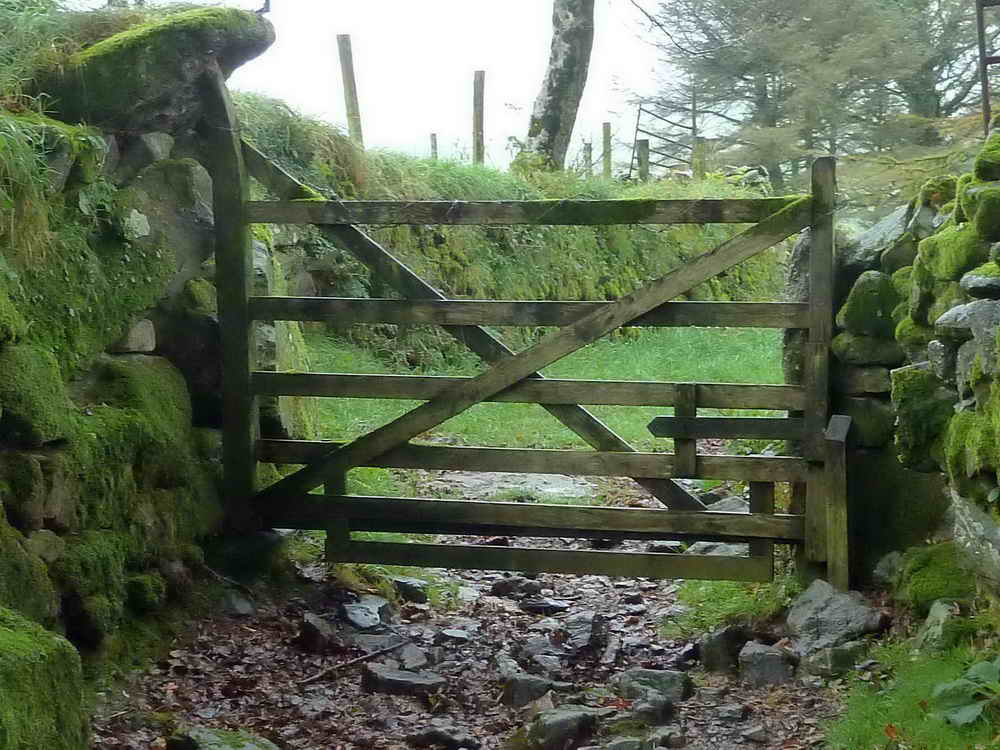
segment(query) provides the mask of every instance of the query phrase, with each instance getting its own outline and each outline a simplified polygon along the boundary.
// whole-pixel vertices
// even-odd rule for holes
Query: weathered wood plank
[[[259,320],[335,321],[339,324],[412,324],[518,326],[563,326],[573,323],[583,315],[614,303],[595,301],[573,302],[547,301],[409,300],[307,297],[254,297],[250,300],[252,317]],[[809,324],[809,307],[806,303],[669,302],[624,325],[650,327],[682,326],[765,328],[807,328]]]
[[[529,573],[561,573],[603,575],[622,577],[671,578],[749,581],[768,581],[768,562],[762,558],[659,554],[501,547],[372,542],[351,542],[346,553],[347,561],[354,562],[423,567],[437,567],[484,570],[511,570]]]
[[[801,439],[804,427],[803,420],[794,418],[753,418],[663,416],[652,419],[647,427],[653,436],[687,440],[707,438],[788,439]]]
[[[244,211],[249,192],[235,112],[222,74],[217,70],[204,73],[201,82],[204,116],[200,127],[206,144],[207,166],[212,178],[212,193],[216,247],[218,309],[222,367],[222,442],[225,497],[229,522],[239,529],[248,530],[256,527],[250,501],[256,489],[256,467],[255,450],[259,427],[258,405],[251,386],[251,372],[255,365],[256,351],[248,303],[253,275],[252,247]]]
[[[353,226],[320,226],[319,231],[325,239],[348,251],[382,280],[407,297],[422,299],[446,300],[445,295],[428,283],[366,234]],[[543,404],[542,407],[596,450],[629,452],[635,449],[606,425],[581,406],[574,404]],[[243,147],[248,167],[254,176],[282,199],[303,198],[309,189],[244,141]],[[448,333],[488,363],[495,363],[513,356],[514,352],[495,336],[482,327],[445,327]],[[676,481],[638,478],[637,482],[667,506],[672,508],[704,510],[705,505]],[[531,373],[530,379],[544,379],[540,373]]]
[[[668,453],[612,452],[534,449],[434,446],[405,444],[380,455],[364,460],[363,466],[390,468],[485,471],[524,473],[556,473],[581,476],[617,476],[667,478],[675,476],[673,455]],[[698,456],[698,478],[715,479],[741,479],[751,481],[803,481],[807,475],[807,463],[801,458],[776,456],[705,456]],[[257,457],[264,462],[286,464],[303,464],[313,462],[346,444],[335,442],[279,440],[260,440]],[[273,497],[294,496],[301,493],[274,493]]]
[[[840,591],[848,591],[850,583],[848,509],[846,451],[846,439],[851,426],[851,417],[843,415],[832,415],[825,434],[827,448],[825,468],[828,495],[827,504],[827,571],[829,583]]]
[[[806,538],[802,550],[808,563],[825,563],[827,559],[827,536],[828,526],[827,503],[830,491],[827,473],[823,464],[813,462],[808,465],[808,478],[806,484],[805,511]]]
[[[467,378],[442,376],[374,375],[325,373],[277,373],[269,371],[256,371],[253,378],[254,391],[260,395],[273,395],[424,400],[433,398]],[[663,382],[554,379],[528,379],[488,398],[492,402],[642,406],[672,406],[676,399],[676,384]],[[707,408],[729,408],[783,410],[801,409],[804,403],[804,390],[798,386],[725,384],[696,384],[698,403]]]
[[[535,536],[535,530],[546,530],[555,536],[575,536],[577,532],[616,533],[627,538],[662,538],[666,535],[702,539],[753,539],[784,543],[798,543],[804,538],[804,522],[801,516],[726,513],[706,511],[697,512],[544,504],[355,496],[306,495],[288,498],[262,510],[268,523],[280,528],[321,529],[332,521],[346,521],[353,530],[382,531],[400,530],[404,525],[410,532],[449,533],[448,526],[463,525],[467,528],[488,526],[519,530],[521,536]]]
[[[806,349],[805,384],[809,397],[805,412],[806,432],[803,447],[806,457],[821,462],[825,451],[822,434],[826,427],[830,409],[829,382],[830,343],[833,337],[835,280],[835,241],[834,214],[836,206],[836,160],[832,157],[822,157],[815,160],[812,166],[813,215],[811,220],[809,269],[810,311],[809,345]]]
[[[771,482],[749,482],[750,497],[749,501],[751,514],[773,514],[775,503],[775,485]],[[771,541],[755,541],[751,540],[749,546],[751,556],[768,558],[771,562],[770,567],[772,580],[774,572],[774,547]]]
[[[721,245],[668,274],[608,306],[584,316],[574,323],[546,336],[533,346],[381,427],[374,430],[318,461],[281,480],[261,493],[260,499],[306,492],[322,484],[326,477],[362,464],[461,413],[473,405],[512,385],[599,338],[625,323],[756,254],[800,230],[811,217],[811,199],[802,199],[783,211],[737,235]]]
[[[253,223],[398,225],[404,224],[441,225],[568,225],[757,223],[788,207],[802,196],[741,199],[644,200],[640,199],[605,200],[465,201],[299,201],[251,202],[248,206],[248,218]]]
[[[698,467],[697,444],[695,440],[682,435],[679,439],[674,440],[674,450],[675,456],[674,469],[679,477],[697,477]],[[674,406],[674,412],[678,419],[692,421],[697,418],[697,396],[696,386],[692,383],[678,383],[676,387],[677,394]]]

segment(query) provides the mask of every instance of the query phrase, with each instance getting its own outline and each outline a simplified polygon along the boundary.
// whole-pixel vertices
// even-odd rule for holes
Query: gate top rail
[[[794,195],[780,197],[749,199],[697,199],[651,200],[643,199],[587,200],[573,199],[510,201],[343,201],[304,200],[248,202],[246,209],[248,221],[253,223],[398,225],[417,224],[444,225],[597,225],[741,223],[750,224],[759,222],[807,196]]]

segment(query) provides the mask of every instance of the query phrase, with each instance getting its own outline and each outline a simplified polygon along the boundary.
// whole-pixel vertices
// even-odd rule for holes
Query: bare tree
[[[548,166],[563,168],[588,74],[594,34],[594,0],[554,0],[553,15],[553,34],[548,68],[534,106],[529,127],[526,150],[542,156]]]

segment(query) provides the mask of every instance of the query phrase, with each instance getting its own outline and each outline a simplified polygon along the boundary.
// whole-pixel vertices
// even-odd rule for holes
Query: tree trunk
[[[563,168],[578,110],[587,79],[594,34],[594,0],[555,0],[553,11],[553,34],[548,68],[539,94],[535,101],[528,132],[526,149],[543,157],[548,166],[559,169]]]

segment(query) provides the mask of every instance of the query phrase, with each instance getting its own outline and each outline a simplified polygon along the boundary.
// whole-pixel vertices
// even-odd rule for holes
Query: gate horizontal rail
[[[250,298],[250,315],[258,320],[335,321],[341,326],[361,323],[517,326],[563,326],[572,324],[582,315],[613,304],[609,302],[548,301],[408,300],[273,296]],[[676,327],[681,326],[797,329],[809,327],[809,306],[802,303],[669,302],[627,323],[622,327]]]
[[[730,557],[574,550],[408,543],[360,542],[346,541],[340,555],[347,561],[373,564],[517,571],[525,573],[540,573],[544,572],[654,578],[686,578],[756,582],[770,581],[773,576],[770,557]]]
[[[449,470],[520,473],[551,473],[575,476],[627,476],[645,478],[671,478],[675,477],[780,482],[800,482],[809,479],[809,464],[804,459],[787,456],[732,456],[698,455],[693,472],[678,472],[675,467],[676,456],[670,453],[618,452],[542,449],[438,446],[406,443],[362,462],[360,466],[386,468]],[[258,444],[258,461],[282,464],[308,464],[347,444],[338,442],[288,440],[261,440]],[[283,501],[300,493],[283,493],[280,497]]]
[[[397,225],[408,224],[461,225],[592,225],[712,223],[757,223],[788,207],[802,196],[753,199],[617,200],[462,201],[330,201],[308,200],[248,202],[246,209],[248,221],[255,223]]]
[[[592,536],[631,538],[755,539],[781,543],[796,543],[804,540],[804,518],[798,515],[731,513],[704,511],[694,512],[527,503],[415,498],[307,495],[285,501],[280,513],[282,523],[292,524],[289,528],[323,528],[332,520],[349,520],[352,529],[363,531],[407,531],[415,533],[450,533],[467,534],[472,527],[502,527],[522,536],[564,536],[587,532]]]
[[[251,388],[257,395],[268,395],[429,400],[469,378],[450,376],[371,375],[333,373],[297,373],[253,371]],[[554,379],[526,380],[485,399],[490,402],[640,406],[672,406],[677,399],[678,384],[667,382]],[[782,410],[802,410],[805,403],[805,391],[801,386],[699,383],[695,387],[697,405],[701,408]]]

